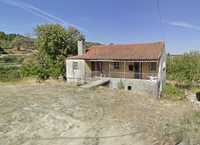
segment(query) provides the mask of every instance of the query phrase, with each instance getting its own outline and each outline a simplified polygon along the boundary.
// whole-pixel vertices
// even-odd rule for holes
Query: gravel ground
[[[26,82],[14,84],[0,84],[0,145],[162,145],[173,145],[173,141],[164,142],[160,137],[159,126],[166,121],[176,121],[192,110],[192,107],[186,102],[180,102],[176,103],[159,101],[151,99],[151,97],[118,90],[113,90],[102,88],[91,90],[85,90],[77,87],[73,87],[62,82],[49,81],[45,83],[40,84],[32,82]]]

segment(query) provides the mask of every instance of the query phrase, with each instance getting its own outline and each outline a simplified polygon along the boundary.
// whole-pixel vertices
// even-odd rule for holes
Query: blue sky
[[[117,43],[115,44],[134,43],[149,42],[163,40],[166,42],[167,51],[171,53],[181,53],[193,49],[200,50],[200,21],[199,17],[200,9],[199,10],[200,0],[159,0],[161,20],[159,16],[157,4],[157,0],[0,0],[0,16],[1,20],[0,25],[0,31],[4,31],[8,33],[15,33],[28,34],[33,33],[33,29],[39,24],[50,23],[59,23],[67,27],[70,26],[74,26],[81,30],[85,35],[88,41],[95,41],[103,43]]]

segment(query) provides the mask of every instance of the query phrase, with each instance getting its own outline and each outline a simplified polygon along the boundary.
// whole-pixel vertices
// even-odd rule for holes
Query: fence
[[[152,79],[155,80],[153,79],[158,79],[158,73],[142,73],[126,72],[106,72],[94,71],[90,72],[92,73],[87,73],[86,75],[86,79],[98,77],[104,77],[119,78],[135,79],[137,79],[152,80]]]

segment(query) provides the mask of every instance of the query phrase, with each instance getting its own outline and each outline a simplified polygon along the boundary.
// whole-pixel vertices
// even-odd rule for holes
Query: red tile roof
[[[70,59],[76,59],[95,60],[158,60],[162,54],[163,50],[165,47],[165,46],[164,42],[157,42],[155,43],[151,43],[137,44],[119,45],[105,45],[93,46],[88,49],[84,55],[81,55],[70,57]]]

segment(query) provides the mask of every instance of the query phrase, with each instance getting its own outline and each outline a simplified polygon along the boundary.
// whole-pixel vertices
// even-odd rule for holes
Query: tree
[[[22,35],[16,34],[7,34],[6,40],[11,41],[12,41],[17,37],[24,37]]]
[[[6,34],[4,32],[0,32],[0,40],[6,40]]]
[[[36,29],[36,35],[37,37],[35,45],[38,50],[38,54],[37,54],[40,66],[40,70],[41,70],[40,74],[43,74],[39,77],[46,79],[50,76],[57,78],[61,75],[64,77],[65,75],[65,58],[72,54],[77,54],[77,41],[83,39],[84,39],[84,37],[81,33],[81,32],[74,28],[70,27],[69,29],[65,29],[63,26],[56,24],[47,24],[45,25],[39,25]]]
[[[69,45],[68,46],[68,50],[69,51],[65,52],[68,56],[69,54],[72,55],[76,55],[78,53],[77,44],[78,41],[81,40],[85,41],[85,37],[84,36],[80,31],[73,27],[69,27],[67,31],[66,31],[68,39],[67,40]]]

